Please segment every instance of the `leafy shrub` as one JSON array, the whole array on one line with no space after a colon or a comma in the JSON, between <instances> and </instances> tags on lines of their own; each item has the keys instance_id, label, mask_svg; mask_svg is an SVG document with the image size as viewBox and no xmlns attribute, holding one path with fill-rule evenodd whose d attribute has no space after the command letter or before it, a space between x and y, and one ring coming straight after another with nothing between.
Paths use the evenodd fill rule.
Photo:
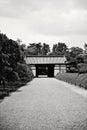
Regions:
<instances>
[{"instance_id":1,"label":"leafy shrub","mask_svg":"<svg viewBox=\"0 0 87 130\"><path fill-rule=\"evenodd\" d=\"M60 80L62 80L69 83L82 87L86 89L87 89L87 73L78 75L78 73L64 73L60 74L57 74L56 78Z\"/></svg>"},{"instance_id":2,"label":"leafy shrub","mask_svg":"<svg viewBox=\"0 0 87 130\"><path fill-rule=\"evenodd\" d=\"M12 81L15 82L15 81L20 79L24 79L28 81L28 80L32 79L33 76L32 71L31 71L29 66L25 63L24 58L25 54L24 56L24 51L22 47L20 47L20 45L15 41L11 39L10 39L5 35L1 33L0 34L0 75L1 73L2 77L5 77L6 81L10 81L8 82Z\"/></svg>"},{"instance_id":3,"label":"leafy shrub","mask_svg":"<svg viewBox=\"0 0 87 130\"><path fill-rule=\"evenodd\" d=\"M25 64L22 64L18 63L16 70L16 71L18 74L20 78L20 79L25 80L31 80L33 78L33 74L31 70L29 65Z\"/></svg>"},{"instance_id":4,"label":"leafy shrub","mask_svg":"<svg viewBox=\"0 0 87 130\"><path fill-rule=\"evenodd\" d=\"M5 67L4 71L4 75L5 79L9 82L10 81L14 81L12 82L19 80L20 79L18 73L14 71L13 70L11 67Z\"/></svg>"},{"instance_id":5,"label":"leafy shrub","mask_svg":"<svg viewBox=\"0 0 87 130\"><path fill-rule=\"evenodd\" d=\"M83 63L79 63L81 64L78 64L78 73L87 73L87 64Z\"/></svg>"}]
</instances>

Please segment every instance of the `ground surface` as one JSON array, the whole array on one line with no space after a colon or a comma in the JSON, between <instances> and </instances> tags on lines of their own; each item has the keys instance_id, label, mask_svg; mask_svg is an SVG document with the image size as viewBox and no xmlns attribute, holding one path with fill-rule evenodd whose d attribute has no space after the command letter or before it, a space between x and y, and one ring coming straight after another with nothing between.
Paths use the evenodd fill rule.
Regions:
<instances>
[{"instance_id":1,"label":"ground surface","mask_svg":"<svg viewBox=\"0 0 87 130\"><path fill-rule=\"evenodd\" d=\"M0 130L87 130L87 96L85 96L74 91L73 92L72 86L58 80L51 78L36 78L25 86L20 89L16 92L12 93L10 96L5 98L0 104Z\"/></svg>"}]
</instances>

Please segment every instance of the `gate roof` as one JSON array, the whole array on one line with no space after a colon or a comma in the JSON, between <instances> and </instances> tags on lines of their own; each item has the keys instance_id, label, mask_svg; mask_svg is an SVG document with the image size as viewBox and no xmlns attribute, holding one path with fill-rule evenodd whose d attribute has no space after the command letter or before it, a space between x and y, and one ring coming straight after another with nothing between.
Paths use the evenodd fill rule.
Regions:
<instances>
[{"instance_id":1,"label":"gate roof","mask_svg":"<svg viewBox=\"0 0 87 130\"><path fill-rule=\"evenodd\" d=\"M32 64L30 65L39 64L65 64L66 60L65 56L26 56L26 58L25 59L27 64Z\"/></svg>"}]
</instances>

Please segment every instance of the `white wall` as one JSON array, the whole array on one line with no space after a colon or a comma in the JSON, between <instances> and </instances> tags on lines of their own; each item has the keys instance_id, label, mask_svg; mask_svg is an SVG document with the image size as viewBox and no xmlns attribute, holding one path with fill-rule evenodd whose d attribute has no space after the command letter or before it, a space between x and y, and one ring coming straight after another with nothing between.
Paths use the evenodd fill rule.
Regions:
<instances>
[{"instance_id":1,"label":"white wall","mask_svg":"<svg viewBox=\"0 0 87 130\"><path fill-rule=\"evenodd\" d=\"M59 73L59 70L54 70L54 76L58 75L56 74Z\"/></svg>"},{"instance_id":2,"label":"white wall","mask_svg":"<svg viewBox=\"0 0 87 130\"><path fill-rule=\"evenodd\" d=\"M32 70L34 77L36 76L36 70Z\"/></svg>"},{"instance_id":3,"label":"white wall","mask_svg":"<svg viewBox=\"0 0 87 130\"><path fill-rule=\"evenodd\" d=\"M35 66L31 66L32 71L34 76L36 76L36 67Z\"/></svg>"},{"instance_id":4,"label":"white wall","mask_svg":"<svg viewBox=\"0 0 87 130\"><path fill-rule=\"evenodd\" d=\"M66 66L65 65L61 65L61 71L59 72L59 65L55 65L54 70L54 76L58 75L56 74L58 73L65 73L66 71Z\"/></svg>"}]
</instances>

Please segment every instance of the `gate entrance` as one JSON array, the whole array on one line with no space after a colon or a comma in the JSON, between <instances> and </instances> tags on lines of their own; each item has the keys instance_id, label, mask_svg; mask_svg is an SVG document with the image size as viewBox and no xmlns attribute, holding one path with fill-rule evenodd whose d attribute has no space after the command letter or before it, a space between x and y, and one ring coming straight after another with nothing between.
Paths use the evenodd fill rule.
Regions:
<instances>
[{"instance_id":1,"label":"gate entrance","mask_svg":"<svg viewBox=\"0 0 87 130\"><path fill-rule=\"evenodd\" d=\"M41 75L48 77L54 77L54 65L36 65L36 77L43 76Z\"/></svg>"},{"instance_id":2,"label":"gate entrance","mask_svg":"<svg viewBox=\"0 0 87 130\"><path fill-rule=\"evenodd\" d=\"M66 61L67 61L65 57L66 56L26 56L25 60L27 64L29 64L31 67L31 69L35 77L46 77L44 76L49 77L55 77L57 73L65 73L66 71Z\"/></svg>"},{"instance_id":3,"label":"gate entrance","mask_svg":"<svg viewBox=\"0 0 87 130\"><path fill-rule=\"evenodd\" d=\"M54 77L54 65L49 65L48 68L48 77Z\"/></svg>"}]
</instances>

